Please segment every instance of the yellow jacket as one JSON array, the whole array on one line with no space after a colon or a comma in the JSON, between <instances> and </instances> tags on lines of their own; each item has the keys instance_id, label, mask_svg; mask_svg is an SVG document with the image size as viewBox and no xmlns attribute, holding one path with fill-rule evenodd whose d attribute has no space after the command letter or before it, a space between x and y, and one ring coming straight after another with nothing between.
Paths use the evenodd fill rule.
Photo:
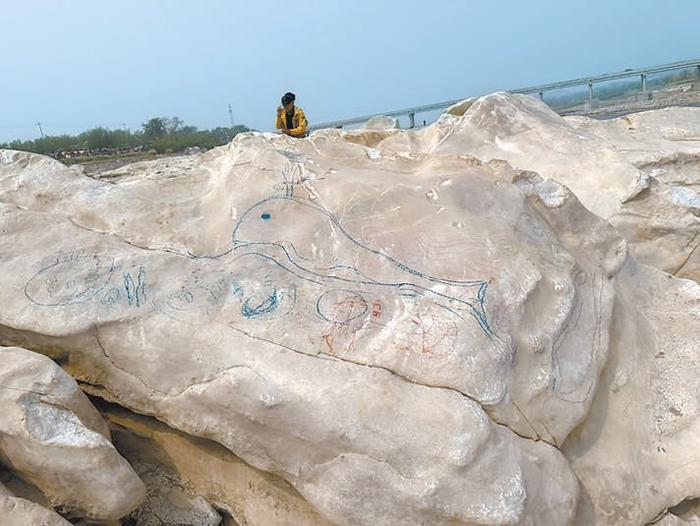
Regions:
<instances>
[{"instance_id":1,"label":"yellow jacket","mask_svg":"<svg viewBox=\"0 0 700 526\"><path fill-rule=\"evenodd\" d=\"M296 137L300 137L305 135L307 130L308 122L302 109L295 105L294 107L293 124L293 128L288 129L286 125L286 117L284 107L278 107L277 111L276 128L286 131L290 135Z\"/></svg>"}]
</instances>

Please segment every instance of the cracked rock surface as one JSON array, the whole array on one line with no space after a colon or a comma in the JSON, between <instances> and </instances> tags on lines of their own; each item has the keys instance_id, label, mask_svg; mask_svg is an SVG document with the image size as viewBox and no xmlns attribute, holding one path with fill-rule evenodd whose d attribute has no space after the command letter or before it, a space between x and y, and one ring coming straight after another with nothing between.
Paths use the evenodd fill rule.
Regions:
<instances>
[{"instance_id":1,"label":"cracked rock surface","mask_svg":"<svg viewBox=\"0 0 700 526\"><path fill-rule=\"evenodd\" d=\"M679 502L700 495L700 478L692 468L698 394L696 389L700 291L697 283L657 271L693 268L694 207L674 199L670 179L690 180L691 160L680 168L672 155L693 156L693 127L673 133L686 141L673 153L655 154L649 138L644 156L620 153L633 138L626 130L561 119L525 97L498 94L455 106L434 125L415 132L387 129L316 132L307 140L252 133L238 135L230 145L209 151L185 167L139 177L150 165L118 177L90 178L45 157L10 151L0 151L0 236L10 249L0 260L0 343L25 347L55 359L91 392L135 412L153 416L184 433L218 442L255 468L283 477L330 524L530 524L534 525L645 524ZM644 200L653 221L668 221L669 235L661 240L647 217L624 224L616 219ZM670 165L664 177L648 174L648 162ZM639 121L647 138L656 124L652 115Z\"/></svg>"}]
</instances>

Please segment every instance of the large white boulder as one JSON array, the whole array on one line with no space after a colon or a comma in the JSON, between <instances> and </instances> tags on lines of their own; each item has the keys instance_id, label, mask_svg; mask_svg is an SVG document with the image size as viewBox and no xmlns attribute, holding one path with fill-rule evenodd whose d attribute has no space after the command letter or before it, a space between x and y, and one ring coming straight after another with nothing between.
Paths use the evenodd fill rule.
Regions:
<instances>
[{"instance_id":1,"label":"large white boulder","mask_svg":"<svg viewBox=\"0 0 700 526\"><path fill-rule=\"evenodd\" d=\"M586 404L561 398L555 391L590 392L606 355L605 336L594 329L609 319L609 274L615 275L620 241L609 227L600 229L579 264L511 180L513 173L454 158L439 163L376 160L364 155L365 148L334 141L319 156L309 144L249 135L210 156L189 182L191 193L182 203L170 203L170 191L149 195L132 182L122 187L85 178L46 162L53 177L30 176L38 160L15 154L26 167L3 179L19 202L3 207L3 229L15 255L3 261L4 297L21 298L3 314L3 338L67 359L65 367L80 380L103 386L116 402L163 419L181 430L215 439L255 466L284 476L324 515L338 522L447 521L449 516L464 521L568 522L575 508L578 484L559 451L545 442L533 442L492 421L483 408L524 435L557 443L584 417ZM590 355L559 370L556 386L540 379L540 357L513 365L516 337L537 346L535 330L547 341L559 332L561 308L577 309L579 321L562 341L562 349L595 335ZM528 321L528 297L541 281L539 297L557 298L540 328ZM307 168L332 172L338 185L355 190L356 197L302 172ZM72 188L59 202L44 203L37 194L52 191L45 185ZM581 296L595 293L602 303L595 314L593 301L578 303L575 290L585 281ZM494 243L464 237L491 228ZM152 229L153 215L168 214L173 223ZM367 231L367 215L373 211L383 227ZM590 288L581 273L601 276L589 278L604 288ZM122 211L112 216L110 200ZM181 177L163 185L185 184ZM349 169L340 151L347 150Z\"/></svg>"},{"instance_id":2,"label":"large white boulder","mask_svg":"<svg viewBox=\"0 0 700 526\"><path fill-rule=\"evenodd\" d=\"M175 176L93 180L44 157L14 152L0 154L0 230L9 252L0 260L0 342L24 346L51 355L93 392L142 414L153 415L181 431L217 441L253 466L285 478L328 521L343 524L637 524L652 520L671 505L700 494L700 477L682 466L682 454L662 456L662 451L689 449L697 416L692 366L676 371L696 355L698 285L642 266L628 255L628 246L641 255L643 221L635 224L628 244L607 220L645 191L637 161L619 155L591 130L587 135L531 101L498 94L458 108L435 125L418 131L320 131L303 141L269 134L241 134L229 145L209 152ZM568 178L584 205L562 184L496 160L511 151L513 163ZM595 196L596 168L612 173ZM633 414L639 427L624 427L627 414ZM637 489L632 495L619 493L629 482ZM469 153L495 159L485 165ZM648 424L666 417L668 427Z\"/></svg>"}]
</instances>

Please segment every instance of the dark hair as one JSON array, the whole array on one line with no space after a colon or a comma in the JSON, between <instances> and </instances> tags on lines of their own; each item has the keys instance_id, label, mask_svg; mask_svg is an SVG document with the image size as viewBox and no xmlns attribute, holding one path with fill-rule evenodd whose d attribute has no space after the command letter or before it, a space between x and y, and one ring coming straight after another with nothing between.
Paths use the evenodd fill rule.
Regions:
<instances>
[{"instance_id":1,"label":"dark hair","mask_svg":"<svg viewBox=\"0 0 700 526\"><path fill-rule=\"evenodd\" d=\"M283 106L285 106L290 103L295 101L295 96L292 92L288 92L283 95L283 96L281 100Z\"/></svg>"}]
</instances>

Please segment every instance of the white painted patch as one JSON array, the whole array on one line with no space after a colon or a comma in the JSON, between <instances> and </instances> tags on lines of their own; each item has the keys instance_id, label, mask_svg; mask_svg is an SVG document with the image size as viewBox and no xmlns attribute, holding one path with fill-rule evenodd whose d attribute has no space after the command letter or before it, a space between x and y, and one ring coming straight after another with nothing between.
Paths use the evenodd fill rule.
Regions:
<instances>
[{"instance_id":1,"label":"white painted patch","mask_svg":"<svg viewBox=\"0 0 700 526\"><path fill-rule=\"evenodd\" d=\"M10 164L15 161L14 160L16 155L16 152L8 150L0 150L0 164Z\"/></svg>"},{"instance_id":2,"label":"white painted patch","mask_svg":"<svg viewBox=\"0 0 700 526\"><path fill-rule=\"evenodd\" d=\"M692 189L681 186L671 186L671 192L672 198L674 202L682 206L695 209L700 209L700 195Z\"/></svg>"},{"instance_id":3,"label":"white painted patch","mask_svg":"<svg viewBox=\"0 0 700 526\"><path fill-rule=\"evenodd\" d=\"M377 149L373 148L367 148L367 153L368 157L372 160L379 160L383 157L382 156L381 152Z\"/></svg>"},{"instance_id":4,"label":"white painted patch","mask_svg":"<svg viewBox=\"0 0 700 526\"><path fill-rule=\"evenodd\" d=\"M521 153L520 147L519 149L516 144L510 143L497 136L496 136L494 140L496 146L503 150L507 152L516 153Z\"/></svg>"},{"instance_id":5,"label":"white painted patch","mask_svg":"<svg viewBox=\"0 0 700 526\"><path fill-rule=\"evenodd\" d=\"M264 393L259 396L260 400L266 408L271 408L279 405L279 401L276 396L270 393Z\"/></svg>"},{"instance_id":6,"label":"white painted patch","mask_svg":"<svg viewBox=\"0 0 700 526\"><path fill-rule=\"evenodd\" d=\"M565 202L568 195L568 192L564 186L552 180L544 180L536 182L535 186L539 197L540 197L547 207L554 208L561 206Z\"/></svg>"},{"instance_id":7,"label":"white painted patch","mask_svg":"<svg viewBox=\"0 0 700 526\"><path fill-rule=\"evenodd\" d=\"M101 447L111 447L110 442L103 436L87 428L73 412L63 408L40 402L30 402L25 406L26 414L25 424L28 431L33 437L47 445L66 446L74 448Z\"/></svg>"}]
</instances>

